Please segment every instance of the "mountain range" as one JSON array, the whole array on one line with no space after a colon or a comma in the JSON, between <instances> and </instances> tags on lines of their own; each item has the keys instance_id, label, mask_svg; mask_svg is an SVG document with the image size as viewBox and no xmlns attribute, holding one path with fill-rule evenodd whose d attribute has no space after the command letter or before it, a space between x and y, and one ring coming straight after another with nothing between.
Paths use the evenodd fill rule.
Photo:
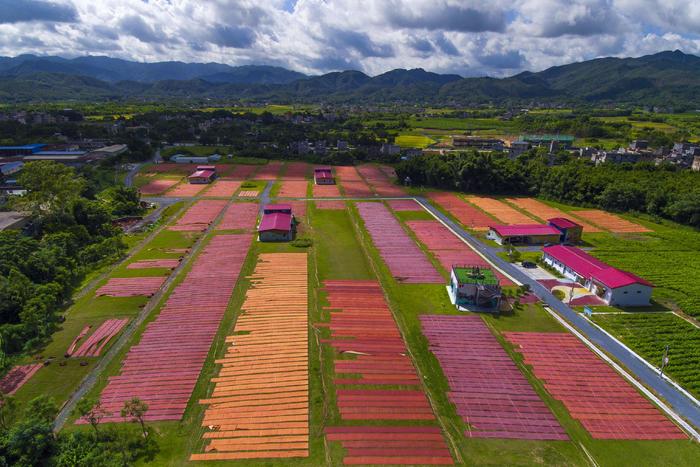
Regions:
<instances>
[{"instance_id":1,"label":"mountain range","mask_svg":"<svg viewBox=\"0 0 700 467\"><path fill-rule=\"evenodd\" d=\"M219 99L320 102L367 103L405 102L422 104L455 103L465 104L538 102L584 103L629 103L651 105L680 105L688 108L700 105L700 57L677 51L668 51L636 58L601 58L554 67L538 72L525 72L506 78L463 78L459 75L430 73L422 69L396 69L373 77L354 70L311 76L279 67L250 65L236 67L217 63L194 63L172 62L143 63L105 57L88 56L71 59L25 55L14 57L0 57L0 102L189 99Z\"/></svg>"}]
</instances>

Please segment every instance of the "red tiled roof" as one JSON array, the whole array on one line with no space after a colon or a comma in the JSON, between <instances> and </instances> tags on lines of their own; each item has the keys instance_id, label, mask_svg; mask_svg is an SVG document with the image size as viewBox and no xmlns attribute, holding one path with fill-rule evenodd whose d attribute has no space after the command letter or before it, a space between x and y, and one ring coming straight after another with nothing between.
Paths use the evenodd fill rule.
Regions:
<instances>
[{"instance_id":1,"label":"red tiled roof","mask_svg":"<svg viewBox=\"0 0 700 467\"><path fill-rule=\"evenodd\" d=\"M495 225L489 227L493 230L501 237L520 236L556 235L560 235L562 233L552 226L540 224L514 224L512 225Z\"/></svg>"},{"instance_id":2,"label":"red tiled roof","mask_svg":"<svg viewBox=\"0 0 700 467\"><path fill-rule=\"evenodd\" d=\"M612 289L626 286L637 283L652 287L653 284L629 272L612 267L606 263L595 258L579 248L561 245L553 245L555 246L544 247L543 252L562 263L584 278L591 278L600 282L604 285Z\"/></svg>"},{"instance_id":3,"label":"red tiled roof","mask_svg":"<svg viewBox=\"0 0 700 467\"><path fill-rule=\"evenodd\" d=\"M215 173L213 170L197 170L188 177L189 178L199 178L201 177L208 178L212 177Z\"/></svg>"},{"instance_id":4,"label":"red tiled roof","mask_svg":"<svg viewBox=\"0 0 700 467\"><path fill-rule=\"evenodd\" d=\"M574 271L581 276L588 278L595 272L604 269L609 268L610 266L588 254L579 248L561 245L553 245L555 246L544 247L543 252L556 259Z\"/></svg>"},{"instance_id":5,"label":"red tiled roof","mask_svg":"<svg viewBox=\"0 0 700 467\"><path fill-rule=\"evenodd\" d=\"M565 229L576 227L580 227L580 225L566 218L560 218L554 218L548 219L548 223L549 223L557 227Z\"/></svg>"},{"instance_id":6,"label":"red tiled roof","mask_svg":"<svg viewBox=\"0 0 700 467\"><path fill-rule=\"evenodd\" d=\"M634 284L641 284L646 286L653 287L653 284L646 280L632 273L611 267L597 272L591 275L592 279L593 279L612 289L628 286Z\"/></svg>"},{"instance_id":7,"label":"red tiled roof","mask_svg":"<svg viewBox=\"0 0 700 467\"><path fill-rule=\"evenodd\" d=\"M291 214L276 212L269 214L264 214L258 229L259 232L276 230L288 232L292 230L292 218Z\"/></svg>"}]
</instances>

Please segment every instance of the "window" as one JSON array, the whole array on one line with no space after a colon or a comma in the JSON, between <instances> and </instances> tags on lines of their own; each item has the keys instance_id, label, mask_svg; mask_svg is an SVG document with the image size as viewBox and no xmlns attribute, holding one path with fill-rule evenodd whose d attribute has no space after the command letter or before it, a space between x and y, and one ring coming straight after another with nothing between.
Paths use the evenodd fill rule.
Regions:
<instances>
[{"instance_id":1,"label":"window","mask_svg":"<svg viewBox=\"0 0 700 467\"><path fill-rule=\"evenodd\" d=\"M624 291L624 294L628 294L628 291Z\"/></svg>"}]
</instances>

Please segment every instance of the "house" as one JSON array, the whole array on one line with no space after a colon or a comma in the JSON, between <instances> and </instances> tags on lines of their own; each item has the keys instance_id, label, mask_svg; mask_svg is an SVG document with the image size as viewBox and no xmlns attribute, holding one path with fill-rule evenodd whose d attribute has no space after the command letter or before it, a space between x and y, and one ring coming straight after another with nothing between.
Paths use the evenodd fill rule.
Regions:
<instances>
[{"instance_id":1,"label":"house","mask_svg":"<svg viewBox=\"0 0 700 467\"><path fill-rule=\"evenodd\" d=\"M216 176L216 172L213 170L200 170L198 169L194 172L188 176L188 183L193 184L207 184L212 183Z\"/></svg>"},{"instance_id":2,"label":"house","mask_svg":"<svg viewBox=\"0 0 700 467\"><path fill-rule=\"evenodd\" d=\"M545 134L541 135L527 134L520 136L519 140L530 143L534 146L541 146L550 147L553 141L557 143L558 148L564 149L568 149L573 145L574 137L570 135L561 135Z\"/></svg>"},{"instance_id":3,"label":"house","mask_svg":"<svg viewBox=\"0 0 700 467\"><path fill-rule=\"evenodd\" d=\"M647 150L649 145L647 140L633 140L629 145L629 149L634 151L641 150Z\"/></svg>"},{"instance_id":4,"label":"house","mask_svg":"<svg viewBox=\"0 0 700 467\"><path fill-rule=\"evenodd\" d=\"M397 155L401 152L401 147L398 145L387 143L383 143L380 148L380 153L384 155L388 155L390 156Z\"/></svg>"},{"instance_id":5,"label":"house","mask_svg":"<svg viewBox=\"0 0 700 467\"><path fill-rule=\"evenodd\" d=\"M292 213L292 206L287 204L266 205L263 210L263 215L258 228L258 237L260 242L270 242L291 241L294 235L296 223Z\"/></svg>"},{"instance_id":6,"label":"house","mask_svg":"<svg viewBox=\"0 0 700 467\"><path fill-rule=\"evenodd\" d=\"M332 169L329 167L314 168L314 181L316 185L331 185L336 183L332 174Z\"/></svg>"},{"instance_id":7,"label":"house","mask_svg":"<svg viewBox=\"0 0 700 467\"><path fill-rule=\"evenodd\" d=\"M17 161L12 162L0 163L0 179L17 173L21 170L23 166L23 162Z\"/></svg>"},{"instance_id":8,"label":"house","mask_svg":"<svg viewBox=\"0 0 700 467\"><path fill-rule=\"evenodd\" d=\"M495 241L499 244L534 244L557 243L560 241L561 233L558 229L550 225L538 224L518 224L514 225L498 225L490 226L486 237Z\"/></svg>"},{"instance_id":9,"label":"house","mask_svg":"<svg viewBox=\"0 0 700 467\"><path fill-rule=\"evenodd\" d=\"M581 241L583 230L582 226L566 218L552 218L547 221L549 225L559 230L561 234L559 241L561 243L577 243Z\"/></svg>"},{"instance_id":10,"label":"house","mask_svg":"<svg viewBox=\"0 0 700 467\"><path fill-rule=\"evenodd\" d=\"M526 141L512 141L509 148L509 158L516 158L530 149L530 143Z\"/></svg>"},{"instance_id":11,"label":"house","mask_svg":"<svg viewBox=\"0 0 700 467\"><path fill-rule=\"evenodd\" d=\"M46 145L44 144L27 144L29 145L15 146L0 146L0 157L8 157L23 156L30 155L42 150Z\"/></svg>"},{"instance_id":12,"label":"house","mask_svg":"<svg viewBox=\"0 0 700 467\"><path fill-rule=\"evenodd\" d=\"M0 231L9 230L18 230L25 226L29 222L30 214L28 213L13 211L9 211L5 212L0 212Z\"/></svg>"},{"instance_id":13,"label":"house","mask_svg":"<svg viewBox=\"0 0 700 467\"><path fill-rule=\"evenodd\" d=\"M452 141L452 146L456 148L473 148L478 150L491 151L502 151L504 148L504 143L501 139L475 136L453 136Z\"/></svg>"},{"instance_id":14,"label":"house","mask_svg":"<svg viewBox=\"0 0 700 467\"><path fill-rule=\"evenodd\" d=\"M691 166L691 169L694 171L700 171L700 156L694 156L693 162Z\"/></svg>"},{"instance_id":15,"label":"house","mask_svg":"<svg viewBox=\"0 0 700 467\"><path fill-rule=\"evenodd\" d=\"M123 144L118 144L116 145L106 146L94 150L89 153L90 157L98 160L105 159L117 156L122 154L128 150L127 145Z\"/></svg>"},{"instance_id":16,"label":"house","mask_svg":"<svg viewBox=\"0 0 700 467\"><path fill-rule=\"evenodd\" d=\"M465 307L469 307L472 312L475 306L478 311L486 311L497 312L499 309L501 296L502 294L498 279L495 274L491 269L479 266L459 265L451 267L450 279L450 283L447 287L451 302L459 309Z\"/></svg>"},{"instance_id":17,"label":"house","mask_svg":"<svg viewBox=\"0 0 700 467\"><path fill-rule=\"evenodd\" d=\"M543 262L566 277L579 283L598 296L606 303L613 306L649 306L654 285L644 279L629 272L612 267L585 252L577 248L563 245L555 245L543 248Z\"/></svg>"},{"instance_id":18,"label":"house","mask_svg":"<svg viewBox=\"0 0 700 467\"><path fill-rule=\"evenodd\" d=\"M221 155L215 154L208 156L192 156L180 154L177 154L170 157L170 162L180 163L197 164L205 164L217 161L221 159Z\"/></svg>"}]
</instances>

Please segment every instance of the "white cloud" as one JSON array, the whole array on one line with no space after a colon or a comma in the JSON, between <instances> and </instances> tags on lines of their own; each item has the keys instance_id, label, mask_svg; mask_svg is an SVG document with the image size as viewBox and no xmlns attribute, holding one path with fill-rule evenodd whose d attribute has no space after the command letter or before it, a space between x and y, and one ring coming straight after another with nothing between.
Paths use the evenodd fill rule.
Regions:
<instances>
[{"instance_id":1,"label":"white cloud","mask_svg":"<svg viewBox=\"0 0 700 467\"><path fill-rule=\"evenodd\" d=\"M13 56L23 53L70 56L97 54L143 61L174 60L204 62L213 61L231 64L273 64L312 74L355 67L370 74L378 74L394 68L422 68L439 72L457 72L464 75L508 75L527 69L538 70L551 66L603 56L639 55L676 48L692 53L700 51L700 2L693 0L494 0L487 2L471 0L299 0L290 12L286 0L119 0L0 0L0 55Z\"/></svg>"}]
</instances>

